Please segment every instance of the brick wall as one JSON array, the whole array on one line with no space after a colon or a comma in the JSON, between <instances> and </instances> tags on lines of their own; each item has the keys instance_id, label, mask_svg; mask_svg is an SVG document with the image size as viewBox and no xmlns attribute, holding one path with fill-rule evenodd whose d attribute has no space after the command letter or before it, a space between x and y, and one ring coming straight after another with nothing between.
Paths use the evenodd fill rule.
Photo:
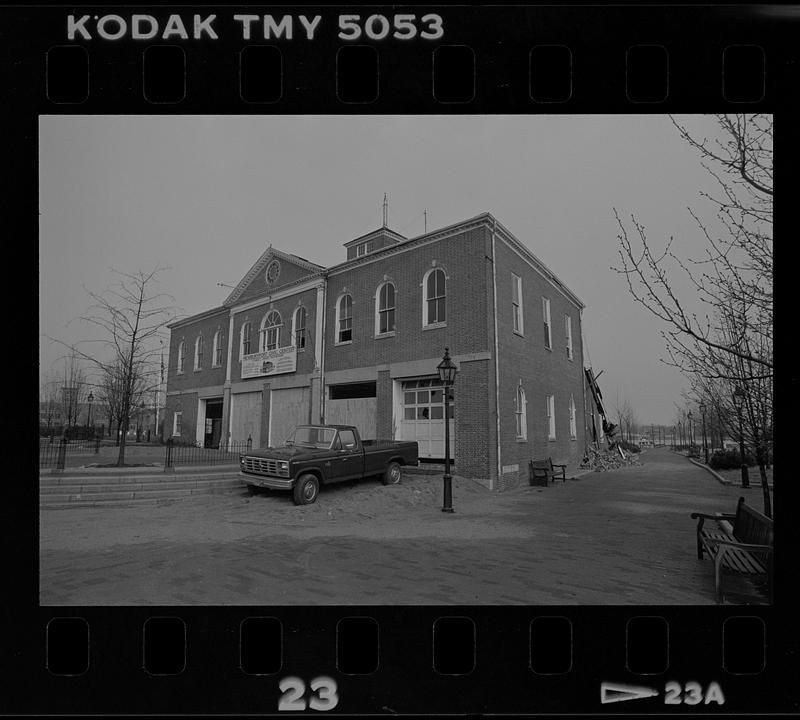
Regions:
<instances>
[{"instance_id":1,"label":"brick wall","mask_svg":"<svg viewBox=\"0 0 800 720\"><path fill-rule=\"evenodd\" d=\"M401 253L380 258L370 264L361 264L329 278L326 314L326 371L363 367L443 355L445 346L449 346L451 355L489 350L485 319L488 310L484 285L486 256L486 230L482 227ZM424 330L422 324L423 297L421 284L433 261L445 270L447 277L447 327ZM396 290L396 331L394 336L375 338L375 295L385 277L394 282ZM345 287L353 299L353 338L350 344L336 345L336 303Z\"/></svg>"},{"instance_id":2,"label":"brick wall","mask_svg":"<svg viewBox=\"0 0 800 720\"><path fill-rule=\"evenodd\" d=\"M194 443L196 439L198 397L196 392L186 392L179 395L167 395L164 422L164 440L172 438L174 442L189 443ZM174 412L181 412L181 436L173 436Z\"/></svg>"},{"instance_id":3,"label":"brick wall","mask_svg":"<svg viewBox=\"0 0 800 720\"><path fill-rule=\"evenodd\" d=\"M498 334L500 366L500 394L501 454L503 466L519 465L519 471L509 471L501 480L501 485L506 487L527 480L527 460L550 457L556 462L576 467L583 455L585 438L583 414L583 369L579 307L529 265L521 260L518 254L498 239L496 252L497 270ZM522 278L523 335L514 333L512 305L512 272ZM521 441L516 438L516 392L521 380L527 403L527 441ZM552 349L545 348L542 296L549 298L550 306ZM547 395L554 395L556 426L556 440L548 440ZM572 319L573 360L567 358L564 314L568 313ZM574 398L576 434L575 440L570 437L569 418L570 394Z\"/></svg>"},{"instance_id":4,"label":"brick wall","mask_svg":"<svg viewBox=\"0 0 800 720\"><path fill-rule=\"evenodd\" d=\"M376 386L377 400L376 404L377 420L377 438L382 439L393 439L393 389L389 371L379 371Z\"/></svg>"},{"instance_id":5,"label":"brick wall","mask_svg":"<svg viewBox=\"0 0 800 720\"><path fill-rule=\"evenodd\" d=\"M168 356L167 379L167 390L186 392L200 387L219 386L224 383L228 340L228 310L222 309L212 315L172 329ZM199 336L203 337L203 361L201 370L194 370L195 342ZM222 364L214 367L213 341L215 332L219 332L220 343L223 349ZM178 373L178 349L181 341L185 341L186 353L183 373Z\"/></svg>"},{"instance_id":6,"label":"brick wall","mask_svg":"<svg viewBox=\"0 0 800 720\"><path fill-rule=\"evenodd\" d=\"M495 416L491 409L494 404L494 390L492 361L485 360L461 363L454 388L455 406L454 415L456 431L455 442L455 474L477 479L488 486L491 478L496 477L496 443Z\"/></svg>"},{"instance_id":7,"label":"brick wall","mask_svg":"<svg viewBox=\"0 0 800 720\"><path fill-rule=\"evenodd\" d=\"M259 332L262 321L270 310L277 310L280 314L283 324L280 331L279 346L283 347L293 344L292 331L294 314L300 304L306 309L306 348L297 352L297 375L314 371L315 359L316 290L311 289L271 302L266 301L261 305L235 314L233 340L231 381L236 382L241 381L240 343L241 329L245 322L251 322L250 343L250 353L260 352L260 339Z\"/></svg>"}]
</instances>

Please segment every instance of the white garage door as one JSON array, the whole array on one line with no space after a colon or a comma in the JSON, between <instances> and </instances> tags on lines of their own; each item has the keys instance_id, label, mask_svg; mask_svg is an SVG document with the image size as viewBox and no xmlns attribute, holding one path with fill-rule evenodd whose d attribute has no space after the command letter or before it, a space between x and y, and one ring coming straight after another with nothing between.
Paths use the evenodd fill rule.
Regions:
<instances>
[{"instance_id":1,"label":"white garage door","mask_svg":"<svg viewBox=\"0 0 800 720\"><path fill-rule=\"evenodd\" d=\"M401 423L401 439L418 442L419 458L439 459L444 458L445 453L444 400L442 384L439 379L422 379L403 382L403 413ZM455 459L454 395L451 387L449 406L449 424L450 458Z\"/></svg>"},{"instance_id":2,"label":"white garage door","mask_svg":"<svg viewBox=\"0 0 800 720\"><path fill-rule=\"evenodd\" d=\"M262 392L252 392L232 395L231 426L231 442L236 443L242 443L247 441L249 436L252 440L252 449L260 448L261 417L262 413Z\"/></svg>"},{"instance_id":3,"label":"white garage door","mask_svg":"<svg viewBox=\"0 0 800 720\"><path fill-rule=\"evenodd\" d=\"M281 446L296 426L302 424L309 424L309 391L307 387L271 391L270 423L269 440L271 446Z\"/></svg>"},{"instance_id":4,"label":"white garage door","mask_svg":"<svg viewBox=\"0 0 800 720\"><path fill-rule=\"evenodd\" d=\"M376 421L377 409L377 401L375 397L357 398L327 400L325 411L327 424L355 425L363 439L375 439L377 431Z\"/></svg>"}]
</instances>

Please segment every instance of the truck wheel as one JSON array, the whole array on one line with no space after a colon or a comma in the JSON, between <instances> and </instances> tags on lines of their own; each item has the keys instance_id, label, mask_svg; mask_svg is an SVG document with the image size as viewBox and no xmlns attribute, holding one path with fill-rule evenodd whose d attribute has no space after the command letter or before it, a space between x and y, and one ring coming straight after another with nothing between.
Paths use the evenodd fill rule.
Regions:
<instances>
[{"instance_id":1,"label":"truck wheel","mask_svg":"<svg viewBox=\"0 0 800 720\"><path fill-rule=\"evenodd\" d=\"M314 503L319 491L319 483L317 478L311 474L305 474L300 476L294 484L293 493L293 500L296 505L302 505Z\"/></svg>"},{"instance_id":2,"label":"truck wheel","mask_svg":"<svg viewBox=\"0 0 800 720\"><path fill-rule=\"evenodd\" d=\"M401 479L402 473L400 464L396 462L390 462L387 467L382 477L382 481L384 485L398 484Z\"/></svg>"}]
</instances>

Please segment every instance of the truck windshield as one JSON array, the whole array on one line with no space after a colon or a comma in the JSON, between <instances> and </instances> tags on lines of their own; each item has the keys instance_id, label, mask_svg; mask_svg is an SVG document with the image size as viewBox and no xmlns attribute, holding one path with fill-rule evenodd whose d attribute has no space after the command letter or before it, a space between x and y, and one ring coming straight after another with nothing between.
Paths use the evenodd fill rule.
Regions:
<instances>
[{"instance_id":1,"label":"truck windshield","mask_svg":"<svg viewBox=\"0 0 800 720\"><path fill-rule=\"evenodd\" d=\"M295 445L320 449L329 449L336 434L336 429L310 426L301 426L296 428L293 434L288 437L286 441L288 445Z\"/></svg>"}]
</instances>

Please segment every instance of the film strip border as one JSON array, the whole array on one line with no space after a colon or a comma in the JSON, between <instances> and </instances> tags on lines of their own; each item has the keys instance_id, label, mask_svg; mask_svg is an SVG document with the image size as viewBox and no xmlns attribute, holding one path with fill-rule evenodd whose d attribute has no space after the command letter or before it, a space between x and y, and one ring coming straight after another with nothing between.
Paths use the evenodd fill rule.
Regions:
<instances>
[{"instance_id":1,"label":"film strip border","mask_svg":"<svg viewBox=\"0 0 800 720\"><path fill-rule=\"evenodd\" d=\"M121 9L16 11L18 33L9 36L5 51L14 61L9 65L12 88L25 105L52 112L235 112L239 113L372 112L598 112L670 112L757 111L791 100L781 89L795 86L799 75L792 40L791 8L753 6L599 7L417 8L363 8L344 12L335 8L269 8L267 13L233 7L211 13L207 7L180 7L180 13L145 6Z\"/></svg>"},{"instance_id":2,"label":"film strip border","mask_svg":"<svg viewBox=\"0 0 800 720\"><path fill-rule=\"evenodd\" d=\"M756 713L797 711L798 622L781 599L774 608L116 608L37 608L36 603L36 487L22 506L33 509L16 519L30 553L20 552L3 621L4 712L70 713L75 712L280 712L280 702L305 703L306 710L401 713L488 712L667 712L700 710ZM338 8L304 8L304 14L322 16L316 41L259 38L264 12L246 41L232 17L237 7L218 13L217 40L104 38L67 38L67 14L119 14L118 10L19 8L5 9L0 76L8 102L3 110L12 128L34 129L38 113L510 113L796 111L800 69L792 7L775 6L677 8L573 7L441 8L443 37L405 41L367 37L347 41L338 36ZM35 134L26 133L7 171L24 178L17 191L35 187ZM362 21L379 14L395 26L396 8L375 8L360 13ZM167 22L169 10L144 6L125 8ZM180 7L191 28L194 14L209 15L207 7ZM280 18L298 11L288 7L268 10ZM430 8L401 8L420 19ZM369 30L381 34L383 22L373 19ZM114 35L122 27L109 20L105 30ZM16 210L33 208L28 197Z\"/></svg>"},{"instance_id":3,"label":"film strip border","mask_svg":"<svg viewBox=\"0 0 800 720\"><path fill-rule=\"evenodd\" d=\"M150 608L40 609L38 623L15 633L27 633L28 650L15 657L16 684L9 685L5 711L120 713L270 713L292 710L385 713L463 713L644 712L657 714L696 710L760 714L797 710L791 663L785 663L790 647L769 608L516 608L500 608Z\"/></svg>"}]
</instances>

